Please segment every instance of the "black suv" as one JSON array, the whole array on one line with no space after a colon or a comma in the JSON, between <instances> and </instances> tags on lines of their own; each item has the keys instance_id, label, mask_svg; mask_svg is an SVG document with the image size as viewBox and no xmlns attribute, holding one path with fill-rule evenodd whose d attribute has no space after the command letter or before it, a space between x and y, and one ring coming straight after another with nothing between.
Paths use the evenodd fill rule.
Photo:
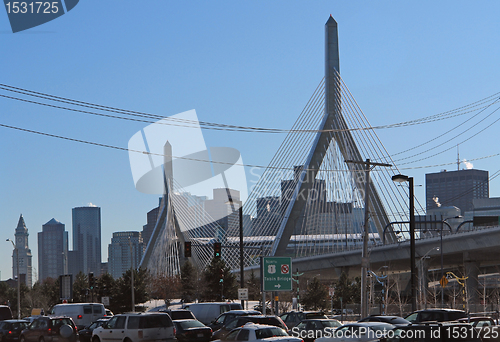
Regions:
<instances>
[{"instance_id":1,"label":"black suv","mask_svg":"<svg viewBox=\"0 0 500 342\"><path fill-rule=\"evenodd\" d=\"M260 311L252 310L231 310L221 314L218 318L213 321L209 326L214 331L218 330L219 329L227 323L239 316L259 315L263 315Z\"/></svg>"},{"instance_id":2,"label":"black suv","mask_svg":"<svg viewBox=\"0 0 500 342\"><path fill-rule=\"evenodd\" d=\"M37 318L29 325L27 329L22 330L19 339L20 342L61 342L59 341L77 342L79 337L76 326L71 318L60 316L50 316L52 317L43 316Z\"/></svg>"},{"instance_id":3,"label":"black suv","mask_svg":"<svg viewBox=\"0 0 500 342\"><path fill-rule=\"evenodd\" d=\"M248 316L240 316L230 321L223 326L218 330L213 332L212 339L222 339L232 330L236 328L244 325L249 322L252 322L258 324L263 324L275 326L279 327L286 331L288 330L285 324L279 317L275 316L252 315Z\"/></svg>"},{"instance_id":4,"label":"black suv","mask_svg":"<svg viewBox=\"0 0 500 342\"><path fill-rule=\"evenodd\" d=\"M162 309L158 311L161 312L168 313L172 320L191 319L196 320L196 318L194 314L190 311L185 309L181 309L175 310L166 309L164 310Z\"/></svg>"},{"instance_id":5,"label":"black suv","mask_svg":"<svg viewBox=\"0 0 500 342\"><path fill-rule=\"evenodd\" d=\"M428 322L430 321L439 322L443 322L456 321L462 318L468 318L467 312L461 310L449 309L445 309L435 308L433 309L427 309L416 311L412 313L404 318L412 323Z\"/></svg>"}]
</instances>

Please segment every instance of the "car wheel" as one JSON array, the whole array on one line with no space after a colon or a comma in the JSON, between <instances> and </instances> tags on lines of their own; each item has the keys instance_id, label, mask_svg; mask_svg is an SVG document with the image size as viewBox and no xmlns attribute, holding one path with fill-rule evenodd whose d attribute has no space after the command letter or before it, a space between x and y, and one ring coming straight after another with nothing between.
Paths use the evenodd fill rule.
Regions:
<instances>
[{"instance_id":1,"label":"car wheel","mask_svg":"<svg viewBox=\"0 0 500 342\"><path fill-rule=\"evenodd\" d=\"M132 342L131 339L127 338L123 341L126 342Z\"/></svg>"},{"instance_id":2,"label":"car wheel","mask_svg":"<svg viewBox=\"0 0 500 342\"><path fill-rule=\"evenodd\" d=\"M100 338L98 336L94 336L92 339L92 342L100 342Z\"/></svg>"},{"instance_id":3,"label":"car wheel","mask_svg":"<svg viewBox=\"0 0 500 342\"><path fill-rule=\"evenodd\" d=\"M40 336L39 342L45 342L43 335L41 338Z\"/></svg>"}]
</instances>

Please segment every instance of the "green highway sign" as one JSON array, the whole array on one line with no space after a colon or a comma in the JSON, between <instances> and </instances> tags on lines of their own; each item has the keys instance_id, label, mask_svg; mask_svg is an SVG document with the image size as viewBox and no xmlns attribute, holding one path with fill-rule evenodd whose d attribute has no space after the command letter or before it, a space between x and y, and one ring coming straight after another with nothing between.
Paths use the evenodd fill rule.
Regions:
<instances>
[{"instance_id":1,"label":"green highway sign","mask_svg":"<svg viewBox=\"0 0 500 342\"><path fill-rule=\"evenodd\" d=\"M264 292L275 291L292 291L292 270L291 257L263 257L263 286Z\"/></svg>"}]
</instances>

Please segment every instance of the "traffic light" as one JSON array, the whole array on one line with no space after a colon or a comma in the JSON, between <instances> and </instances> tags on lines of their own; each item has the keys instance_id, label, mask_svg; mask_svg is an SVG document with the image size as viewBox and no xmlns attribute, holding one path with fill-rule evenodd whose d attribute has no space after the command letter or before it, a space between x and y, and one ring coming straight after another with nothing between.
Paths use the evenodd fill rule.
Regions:
<instances>
[{"instance_id":1,"label":"traffic light","mask_svg":"<svg viewBox=\"0 0 500 342\"><path fill-rule=\"evenodd\" d=\"M89 288L92 290L94 286L94 276L93 272L90 272L88 275Z\"/></svg>"},{"instance_id":2,"label":"traffic light","mask_svg":"<svg viewBox=\"0 0 500 342\"><path fill-rule=\"evenodd\" d=\"M192 256L191 251L191 243L190 241L186 241L184 247L184 257L190 257Z\"/></svg>"},{"instance_id":3,"label":"traffic light","mask_svg":"<svg viewBox=\"0 0 500 342\"><path fill-rule=\"evenodd\" d=\"M215 242L214 245L214 258L219 259L221 258L221 243L219 242Z\"/></svg>"},{"instance_id":4,"label":"traffic light","mask_svg":"<svg viewBox=\"0 0 500 342\"><path fill-rule=\"evenodd\" d=\"M222 283L223 283L224 279L224 270L222 267L219 271L219 282Z\"/></svg>"}]
</instances>

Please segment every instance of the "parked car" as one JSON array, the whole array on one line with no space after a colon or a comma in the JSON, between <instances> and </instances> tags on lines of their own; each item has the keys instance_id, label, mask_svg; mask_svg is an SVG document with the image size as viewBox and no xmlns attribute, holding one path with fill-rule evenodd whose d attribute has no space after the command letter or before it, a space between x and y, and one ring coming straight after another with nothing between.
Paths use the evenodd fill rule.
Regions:
<instances>
[{"instance_id":1,"label":"parked car","mask_svg":"<svg viewBox=\"0 0 500 342\"><path fill-rule=\"evenodd\" d=\"M288 329L292 329L294 327L303 320L306 319L326 319L328 318L323 312L319 311L291 311L280 315L280 317L284 322L288 328Z\"/></svg>"},{"instance_id":2,"label":"parked car","mask_svg":"<svg viewBox=\"0 0 500 342\"><path fill-rule=\"evenodd\" d=\"M257 342L262 342L266 341L273 342L302 342L302 339L290 336L288 334L286 331L278 327L266 325L248 323L241 327L232 330L222 341L234 341Z\"/></svg>"},{"instance_id":3,"label":"parked car","mask_svg":"<svg viewBox=\"0 0 500 342\"><path fill-rule=\"evenodd\" d=\"M168 313L133 313L119 314L114 316L105 324L93 330L92 342L131 341L161 340L163 342L176 342L174 325Z\"/></svg>"},{"instance_id":4,"label":"parked car","mask_svg":"<svg viewBox=\"0 0 500 342\"><path fill-rule=\"evenodd\" d=\"M79 338L78 332L76 326L70 317L58 316L40 316L35 319L26 329L22 330L19 339L20 342L60 342L64 341L71 342L77 342Z\"/></svg>"},{"instance_id":5,"label":"parked car","mask_svg":"<svg viewBox=\"0 0 500 342\"><path fill-rule=\"evenodd\" d=\"M0 321L6 320L13 319L12 312L9 306L5 305L0 305Z\"/></svg>"},{"instance_id":6,"label":"parked car","mask_svg":"<svg viewBox=\"0 0 500 342\"><path fill-rule=\"evenodd\" d=\"M218 318L208 325L213 329L211 330L215 331L219 329L226 323L239 316L259 315L263 314L259 311L255 310L231 310L220 314Z\"/></svg>"},{"instance_id":7,"label":"parked car","mask_svg":"<svg viewBox=\"0 0 500 342\"><path fill-rule=\"evenodd\" d=\"M110 317L114 315L112 311L106 308L105 309L105 315L106 317Z\"/></svg>"},{"instance_id":8,"label":"parked car","mask_svg":"<svg viewBox=\"0 0 500 342\"><path fill-rule=\"evenodd\" d=\"M211 323L221 314L228 311L233 310L242 310L243 308L240 303L218 302L208 302L206 303L195 303L187 304L183 305L183 309L187 309L191 311L198 320L207 325Z\"/></svg>"},{"instance_id":9,"label":"parked car","mask_svg":"<svg viewBox=\"0 0 500 342\"><path fill-rule=\"evenodd\" d=\"M240 327L248 323L263 324L269 325L276 326L283 329L283 330L287 331L287 327L284 323L279 317L275 316L252 315L248 316L239 316L230 321L224 325L218 330L213 332L212 339L223 339L229 332L238 327Z\"/></svg>"},{"instance_id":10,"label":"parked car","mask_svg":"<svg viewBox=\"0 0 500 342\"><path fill-rule=\"evenodd\" d=\"M68 303L66 304L58 304L53 307L50 312L51 315L64 316L71 317L78 328L79 329L83 329L84 327L89 325L97 319L105 316L105 308L103 304L99 303Z\"/></svg>"},{"instance_id":11,"label":"parked car","mask_svg":"<svg viewBox=\"0 0 500 342\"><path fill-rule=\"evenodd\" d=\"M471 329L470 325L466 323L448 322L426 322L424 323L420 323L397 327L393 329L392 333L387 334L387 338L383 339L384 342L412 342L416 341L421 342L482 342L481 338L475 329Z\"/></svg>"},{"instance_id":12,"label":"parked car","mask_svg":"<svg viewBox=\"0 0 500 342\"><path fill-rule=\"evenodd\" d=\"M174 310L170 310L166 309L168 310L161 310L158 312L164 312L170 315L171 319L174 320L180 320L184 319L197 320L197 319L194 314L190 311L185 309Z\"/></svg>"},{"instance_id":13,"label":"parked car","mask_svg":"<svg viewBox=\"0 0 500 342\"><path fill-rule=\"evenodd\" d=\"M79 338L80 342L90 342L92 338L92 336L93 330L101 326L110 320L111 317L104 317L97 320L79 331Z\"/></svg>"},{"instance_id":14,"label":"parked car","mask_svg":"<svg viewBox=\"0 0 500 342\"><path fill-rule=\"evenodd\" d=\"M334 330L343 325L338 320L332 319L306 319L301 321L298 325L292 328L290 332L291 336L297 337L302 339L306 342L313 342L317 338L322 337L327 335L331 335Z\"/></svg>"},{"instance_id":15,"label":"parked car","mask_svg":"<svg viewBox=\"0 0 500 342\"><path fill-rule=\"evenodd\" d=\"M403 326L411 324L411 322L399 316L376 315L372 315L359 320L357 321L360 322L383 322L392 324L396 326Z\"/></svg>"},{"instance_id":16,"label":"parked car","mask_svg":"<svg viewBox=\"0 0 500 342\"><path fill-rule=\"evenodd\" d=\"M28 328L29 322L25 320L9 319L11 320L5 320L0 322L0 341L5 342L18 341L22 330Z\"/></svg>"},{"instance_id":17,"label":"parked car","mask_svg":"<svg viewBox=\"0 0 500 342\"><path fill-rule=\"evenodd\" d=\"M496 323L494 319L490 317L482 316L475 316L477 317L463 318L457 321L461 323L466 323L471 325L478 331L479 335L484 342L500 342L500 327L496 325Z\"/></svg>"},{"instance_id":18,"label":"parked car","mask_svg":"<svg viewBox=\"0 0 500 342\"><path fill-rule=\"evenodd\" d=\"M490 317L484 316L478 316L474 317L470 317L458 319L457 321L463 323L468 323L475 327L479 327L478 328L482 327L491 326L495 326L496 324L494 319Z\"/></svg>"},{"instance_id":19,"label":"parked car","mask_svg":"<svg viewBox=\"0 0 500 342\"><path fill-rule=\"evenodd\" d=\"M338 342L342 341L357 342L375 342L385 338L390 331L396 327L392 324L381 322L362 322L360 323L353 323L344 325L338 328L333 332L331 337L326 336L315 339L316 342Z\"/></svg>"},{"instance_id":20,"label":"parked car","mask_svg":"<svg viewBox=\"0 0 500 342\"><path fill-rule=\"evenodd\" d=\"M212 329L199 321L195 319L183 319L179 320L173 320L176 330L176 337L179 342L207 342L211 340L212 336Z\"/></svg>"},{"instance_id":21,"label":"parked car","mask_svg":"<svg viewBox=\"0 0 500 342\"><path fill-rule=\"evenodd\" d=\"M416 311L412 313L404 318L412 323L417 323L430 321L441 322L456 321L462 318L468 318L468 313L462 310L450 309L433 308L431 309L427 309Z\"/></svg>"}]
</instances>

